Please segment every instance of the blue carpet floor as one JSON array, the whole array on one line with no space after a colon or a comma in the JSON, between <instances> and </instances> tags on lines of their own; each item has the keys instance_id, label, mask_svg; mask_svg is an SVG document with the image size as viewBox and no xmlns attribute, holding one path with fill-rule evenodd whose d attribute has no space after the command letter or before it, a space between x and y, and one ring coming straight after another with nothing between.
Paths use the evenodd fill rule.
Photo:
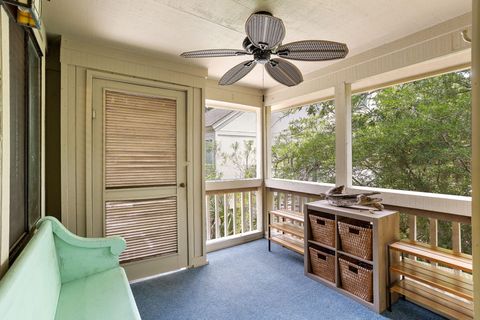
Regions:
<instances>
[{"instance_id":1,"label":"blue carpet floor","mask_svg":"<svg viewBox=\"0 0 480 320\"><path fill-rule=\"evenodd\" d=\"M278 320L315 319L410 319L430 320L442 318L409 302L400 301L393 306L393 311L379 315L339 293L304 276L303 269L303 257L272 243L272 252L268 252L266 239L253 242L208 254L209 265L200 268L181 271L156 278L132 284L132 289L143 320L172 319L245 319L259 320L274 319Z\"/></svg>"}]
</instances>

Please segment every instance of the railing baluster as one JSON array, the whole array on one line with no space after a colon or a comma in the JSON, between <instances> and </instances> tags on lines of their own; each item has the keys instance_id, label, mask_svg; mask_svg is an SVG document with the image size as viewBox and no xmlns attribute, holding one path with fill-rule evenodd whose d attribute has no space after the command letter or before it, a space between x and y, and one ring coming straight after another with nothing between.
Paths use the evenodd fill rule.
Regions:
<instances>
[{"instance_id":1,"label":"railing baluster","mask_svg":"<svg viewBox=\"0 0 480 320\"><path fill-rule=\"evenodd\" d=\"M409 234L408 236L410 240L415 241L417 240L417 217L414 215L408 215L408 222L409 230Z\"/></svg>"},{"instance_id":2,"label":"railing baluster","mask_svg":"<svg viewBox=\"0 0 480 320\"><path fill-rule=\"evenodd\" d=\"M436 247L438 246L438 220L433 218L429 218L429 240L430 245L432 245ZM438 264L436 263L430 263L435 266Z\"/></svg>"},{"instance_id":3,"label":"railing baluster","mask_svg":"<svg viewBox=\"0 0 480 320\"><path fill-rule=\"evenodd\" d=\"M243 233L245 232L244 227L244 202L245 204L244 199L244 192L242 192L241 195L241 232Z\"/></svg>"},{"instance_id":4,"label":"railing baluster","mask_svg":"<svg viewBox=\"0 0 480 320\"><path fill-rule=\"evenodd\" d=\"M280 208L280 193L278 192L276 192L276 197L275 201L276 205L276 209L279 210Z\"/></svg>"},{"instance_id":5,"label":"railing baluster","mask_svg":"<svg viewBox=\"0 0 480 320\"><path fill-rule=\"evenodd\" d=\"M438 246L438 220L433 218L429 218L429 230L430 234L429 235L430 245L437 246Z\"/></svg>"},{"instance_id":6,"label":"railing baluster","mask_svg":"<svg viewBox=\"0 0 480 320\"><path fill-rule=\"evenodd\" d=\"M210 204L211 196L207 195L206 196L206 214L207 212L206 226L207 240L210 240L211 238L211 217Z\"/></svg>"},{"instance_id":7,"label":"railing baluster","mask_svg":"<svg viewBox=\"0 0 480 320\"><path fill-rule=\"evenodd\" d=\"M409 240L414 241L418 240L417 239L417 217L414 215L408 215L408 219L409 235L408 233ZM408 256L413 259L416 260L416 257L412 256Z\"/></svg>"},{"instance_id":8,"label":"railing baluster","mask_svg":"<svg viewBox=\"0 0 480 320\"><path fill-rule=\"evenodd\" d=\"M460 253L462 249L461 246L461 226L460 222L452 222L452 250L456 253Z\"/></svg>"},{"instance_id":9,"label":"railing baluster","mask_svg":"<svg viewBox=\"0 0 480 320\"><path fill-rule=\"evenodd\" d=\"M215 193L214 198L214 203L215 221L215 237L217 240L220 236L220 221L218 205L218 197Z\"/></svg>"},{"instance_id":10,"label":"railing baluster","mask_svg":"<svg viewBox=\"0 0 480 320\"><path fill-rule=\"evenodd\" d=\"M303 213L304 213L304 209L305 199L303 196L300 196L299 199L299 209L300 209L299 211Z\"/></svg>"},{"instance_id":11,"label":"railing baluster","mask_svg":"<svg viewBox=\"0 0 480 320\"><path fill-rule=\"evenodd\" d=\"M251 190L248 194L249 213L249 231L252 231L252 218L253 214L252 213L253 209L252 204L252 193Z\"/></svg>"},{"instance_id":12,"label":"railing baluster","mask_svg":"<svg viewBox=\"0 0 480 320\"><path fill-rule=\"evenodd\" d=\"M454 253L461 253L462 248L461 247L461 224L458 222L452 222L452 249ZM461 270L454 270L455 275L456 274L461 274Z\"/></svg>"},{"instance_id":13,"label":"railing baluster","mask_svg":"<svg viewBox=\"0 0 480 320\"><path fill-rule=\"evenodd\" d=\"M286 199L287 195L286 193L282 193L283 197L282 198L282 209L287 209L287 205L286 207L287 202Z\"/></svg>"},{"instance_id":14,"label":"railing baluster","mask_svg":"<svg viewBox=\"0 0 480 320\"><path fill-rule=\"evenodd\" d=\"M236 198L236 193L233 193L233 215L232 219L233 223L233 233L235 236L236 232L236 202L237 196Z\"/></svg>"},{"instance_id":15,"label":"railing baluster","mask_svg":"<svg viewBox=\"0 0 480 320\"><path fill-rule=\"evenodd\" d=\"M225 192L224 197L224 237L228 236L228 208L227 199L227 195Z\"/></svg>"}]
</instances>

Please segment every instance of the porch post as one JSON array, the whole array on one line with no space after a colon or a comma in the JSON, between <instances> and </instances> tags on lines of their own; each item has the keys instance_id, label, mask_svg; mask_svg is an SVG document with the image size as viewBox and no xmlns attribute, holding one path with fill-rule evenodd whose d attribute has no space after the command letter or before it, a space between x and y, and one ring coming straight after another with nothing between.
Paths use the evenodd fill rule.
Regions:
<instances>
[{"instance_id":1,"label":"porch post","mask_svg":"<svg viewBox=\"0 0 480 320\"><path fill-rule=\"evenodd\" d=\"M351 143L352 139L351 122L351 85L343 82L335 87L335 109L336 127L335 131L336 137L336 156L335 160L336 166L336 186L345 185L346 187L350 187L352 182L352 147Z\"/></svg>"},{"instance_id":2,"label":"porch post","mask_svg":"<svg viewBox=\"0 0 480 320\"><path fill-rule=\"evenodd\" d=\"M474 297L474 301L475 319L480 319L480 41L480 0L473 0L472 17L473 24L472 27L472 114L472 231L473 241L472 245L473 263Z\"/></svg>"},{"instance_id":3,"label":"porch post","mask_svg":"<svg viewBox=\"0 0 480 320\"><path fill-rule=\"evenodd\" d=\"M263 174L262 178L263 180L262 184L263 196L263 206L262 210L263 216L263 227L264 237L268 239L268 215L270 210L273 209L273 193L266 188L265 181L272 178L271 161L271 106L264 106L262 110L262 119L261 123L262 139L262 146Z\"/></svg>"}]
</instances>

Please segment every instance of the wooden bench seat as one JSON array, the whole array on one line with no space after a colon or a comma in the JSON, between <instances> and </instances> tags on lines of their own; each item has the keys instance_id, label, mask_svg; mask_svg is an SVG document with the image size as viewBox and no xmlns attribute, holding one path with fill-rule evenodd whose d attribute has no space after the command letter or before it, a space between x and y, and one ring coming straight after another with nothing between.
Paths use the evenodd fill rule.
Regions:
<instances>
[{"instance_id":1,"label":"wooden bench seat","mask_svg":"<svg viewBox=\"0 0 480 320\"><path fill-rule=\"evenodd\" d=\"M473 303L454 297L417 281L408 279L403 279L390 288L390 291L403 295L408 299L428 309L433 310L441 315L451 319L473 319Z\"/></svg>"},{"instance_id":2,"label":"wooden bench seat","mask_svg":"<svg viewBox=\"0 0 480 320\"><path fill-rule=\"evenodd\" d=\"M84 238L76 236L67 230L59 221L52 217L45 217L39 221L37 231L0 282L0 320L65 320L92 319L141 320L127 277L124 270L119 264L119 256L126 246L125 242L121 237L98 238Z\"/></svg>"},{"instance_id":3,"label":"wooden bench seat","mask_svg":"<svg viewBox=\"0 0 480 320\"><path fill-rule=\"evenodd\" d=\"M432 262L436 262L455 269L471 273L472 271L472 260L470 256L459 253L454 253L453 251L417 242L409 240L401 240L390 245L390 249L412 255Z\"/></svg>"}]
</instances>

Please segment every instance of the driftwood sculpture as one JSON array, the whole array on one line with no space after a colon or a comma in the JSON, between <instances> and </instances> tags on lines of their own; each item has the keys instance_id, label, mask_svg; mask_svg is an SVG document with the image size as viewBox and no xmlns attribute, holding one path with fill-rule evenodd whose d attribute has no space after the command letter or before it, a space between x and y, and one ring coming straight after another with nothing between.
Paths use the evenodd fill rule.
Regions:
<instances>
[{"instance_id":1,"label":"driftwood sculpture","mask_svg":"<svg viewBox=\"0 0 480 320\"><path fill-rule=\"evenodd\" d=\"M353 194L347 194L343 193L345 189L344 185L336 187L330 189L324 194L326 199L331 205L345 207L351 207L355 205L370 206L378 210L383 210L384 207L382 203L382 198L372 197L370 196L378 194L380 193L378 192L359 193Z\"/></svg>"}]
</instances>

